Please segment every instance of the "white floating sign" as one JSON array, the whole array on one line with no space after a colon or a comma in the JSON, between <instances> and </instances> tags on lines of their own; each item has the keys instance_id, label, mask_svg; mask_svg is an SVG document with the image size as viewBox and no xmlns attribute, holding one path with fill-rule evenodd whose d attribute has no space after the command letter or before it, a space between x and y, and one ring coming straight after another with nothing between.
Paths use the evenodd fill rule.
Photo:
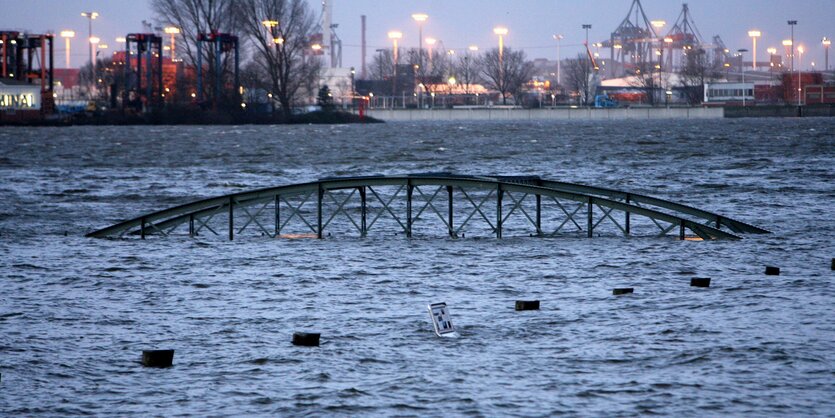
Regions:
<instances>
[{"instance_id":1,"label":"white floating sign","mask_svg":"<svg viewBox=\"0 0 835 418\"><path fill-rule=\"evenodd\" d=\"M446 334L454 333L455 330L450 318L449 310L445 302L435 303L428 306L428 309L433 322L435 333L439 336L443 336Z\"/></svg>"}]
</instances>

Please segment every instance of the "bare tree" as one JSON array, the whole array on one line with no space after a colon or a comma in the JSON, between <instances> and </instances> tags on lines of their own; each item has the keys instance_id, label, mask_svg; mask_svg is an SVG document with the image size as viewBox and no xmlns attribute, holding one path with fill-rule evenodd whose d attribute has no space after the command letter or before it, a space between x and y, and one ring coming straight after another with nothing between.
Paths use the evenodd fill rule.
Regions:
<instances>
[{"instance_id":1,"label":"bare tree","mask_svg":"<svg viewBox=\"0 0 835 418\"><path fill-rule=\"evenodd\" d=\"M410 49L407 53L407 63L414 69L416 82L424 85L428 92L434 91L436 86L444 83L451 73L449 62L446 51L440 50L432 50L431 54L427 51L420 51L417 49Z\"/></svg>"},{"instance_id":2,"label":"bare tree","mask_svg":"<svg viewBox=\"0 0 835 418\"><path fill-rule=\"evenodd\" d=\"M253 49L254 61L260 65L269 78L271 91L278 102L285 118L289 118L293 107L304 98L312 96L322 67L322 62L317 56L313 56L310 46L310 38L314 30L314 18L307 1L303 0L238 0L235 9L239 28L247 37Z\"/></svg>"},{"instance_id":3,"label":"bare tree","mask_svg":"<svg viewBox=\"0 0 835 418\"><path fill-rule=\"evenodd\" d=\"M578 95L579 102L584 105L589 105L592 100L592 84L593 68L591 62L586 54L578 54L576 58L567 60L564 72L562 76L566 85L570 90Z\"/></svg>"},{"instance_id":4,"label":"bare tree","mask_svg":"<svg viewBox=\"0 0 835 418\"><path fill-rule=\"evenodd\" d=\"M378 53L374 56L371 64L370 65L369 72L372 79L377 80L381 80L390 79L394 73L394 65L393 61L392 50L386 49L377 50Z\"/></svg>"},{"instance_id":5,"label":"bare tree","mask_svg":"<svg viewBox=\"0 0 835 418\"><path fill-rule=\"evenodd\" d=\"M633 87L637 87L643 90L647 99L647 103L654 106L658 103L659 98L657 92L669 86L669 78L659 68L655 68L652 64L646 63L636 70L634 79L630 83Z\"/></svg>"},{"instance_id":6,"label":"bare tree","mask_svg":"<svg viewBox=\"0 0 835 418\"><path fill-rule=\"evenodd\" d=\"M507 104L507 98L509 95L516 96L520 93L522 88L531 78L534 72L534 68L533 63L527 61L523 51L515 51L510 48L505 48L500 56L499 48L495 48L486 52L478 61L482 76L486 86L499 92L502 96L503 104Z\"/></svg>"},{"instance_id":7,"label":"bare tree","mask_svg":"<svg viewBox=\"0 0 835 418\"><path fill-rule=\"evenodd\" d=\"M685 63L678 73L680 86L690 105L696 105L700 103L704 100L704 84L720 77L710 62L704 49L699 49L688 53L685 57Z\"/></svg>"},{"instance_id":8,"label":"bare tree","mask_svg":"<svg viewBox=\"0 0 835 418\"><path fill-rule=\"evenodd\" d=\"M197 40L201 34L213 32L231 33L235 27L235 16L232 10L236 3L231 0L151 0L151 7L155 14L157 22L163 25L173 25L179 28L181 32L182 42L178 42L178 56L182 57L191 67L196 67L198 53L202 53L204 62L209 63L215 62L215 48L204 48L199 52L197 48ZM223 77L233 63L230 54L224 54L222 65L221 74L215 74L214 66L208 65L206 75L207 86L212 84L217 76Z\"/></svg>"},{"instance_id":9,"label":"bare tree","mask_svg":"<svg viewBox=\"0 0 835 418\"><path fill-rule=\"evenodd\" d=\"M480 82L480 73L481 71L478 65L478 57L474 57L468 53L458 57L457 63L454 67L454 75L458 83L462 85L465 94L470 95L472 86Z\"/></svg>"}]
</instances>

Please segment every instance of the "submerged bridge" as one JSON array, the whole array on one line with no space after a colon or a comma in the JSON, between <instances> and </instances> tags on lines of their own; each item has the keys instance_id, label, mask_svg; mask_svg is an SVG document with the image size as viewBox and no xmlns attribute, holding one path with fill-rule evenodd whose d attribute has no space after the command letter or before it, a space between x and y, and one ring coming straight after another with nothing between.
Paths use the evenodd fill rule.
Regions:
<instances>
[{"instance_id":1,"label":"submerged bridge","mask_svg":"<svg viewBox=\"0 0 835 418\"><path fill-rule=\"evenodd\" d=\"M335 235L402 234L406 236L447 236L453 238L471 236L529 236L544 237L567 236L669 236L684 240L741 239L738 234L749 233L763 234L769 231L701 209L641 194L543 179L537 176L474 176L445 173L326 178L311 182L259 189L205 199L142 215L87 234L96 238L195 236L201 235L226 236L231 240L240 235L265 236L276 238L322 238Z\"/></svg>"}]
</instances>

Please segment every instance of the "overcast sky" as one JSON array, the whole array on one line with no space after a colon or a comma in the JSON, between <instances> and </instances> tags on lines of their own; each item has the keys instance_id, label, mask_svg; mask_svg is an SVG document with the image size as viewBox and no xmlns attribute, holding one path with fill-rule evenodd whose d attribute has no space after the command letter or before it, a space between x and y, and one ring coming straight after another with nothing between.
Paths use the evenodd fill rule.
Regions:
<instances>
[{"instance_id":1,"label":"overcast sky","mask_svg":"<svg viewBox=\"0 0 835 418\"><path fill-rule=\"evenodd\" d=\"M564 34L562 57L576 54L584 37L581 25L587 23L594 25L589 35L592 41L604 41L625 17L632 0L333 0L334 20L339 25L337 32L343 41L343 65L360 67L360 15L366 14L368 24L367 39L369 60L376 49L391 47L386 33L394 28L404 33L401 46L412 47L417 45L418 31L416 23L411 19L411 13L424 12L430 16L424 28L424 37L433 37L442 41L447 48L465 48L469 45L493 48L498 42L491 29L498 25L506 26L510 31L505 40L506 46L524 49L530 58L556 58L556 42L551 38L555 33ZM773 46L781 50L781 40L791 37L786 20L799 20L794 37L808 51L803 59L805 68L813 61L822 68L824 55L821 38L835 36L835 0L693 0L689 2L693 18L702 35L708 42L718 33L730 49L753 48L747 30L757 28L764 34L758 42L758 60L766 61L766 48ZM151 20L153 15L147 0L0 0L0 29L23 29L31 32L75 30L78 36L73 42L73 66L81 64L88 57L83 41L87 33L87 22L79 12L91 10L99 12L101 16L94 23L92 31L113 49L116 45L115 38L130 32L142 32L142 20ZM666 0L642 0L649 19L666 20L669 28L678 16L682 2ZM64 47L60 42L56 62L61 66ZM320 0L309 0L319 16Z\"/></svg>"}]
</instances>

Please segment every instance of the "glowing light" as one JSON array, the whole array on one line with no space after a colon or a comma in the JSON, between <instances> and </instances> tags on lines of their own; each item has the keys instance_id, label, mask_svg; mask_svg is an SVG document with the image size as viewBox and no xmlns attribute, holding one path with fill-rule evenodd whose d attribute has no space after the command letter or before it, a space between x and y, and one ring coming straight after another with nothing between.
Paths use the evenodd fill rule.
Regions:
<instances>
[{"instance_id":1,"label":"glowing light","mask_svg":"<svg viewBox=\"0 0 835 418\"><path fill-rule=\"evenodd\" d=\"M494 34L501 36L507 35L509 32L509 30L507 28L503 27L495 27L493 30Z\"/></svg>"},{"instance_id":2,"label":"glowing light","mask_svg":"<svg viewBox=\"0 0 835 418\"><path fill-rule=\"evenodd\" d=\"M412 17L415 21L420 22L425 22L428 18L429 17L427 14L421 13L414 13L416 14L412 14Z\"/></svg>"},{"instance_id":3,"label":"glowing light","mask_svg":"<svg viewBox=\"0 0 835 418\"><path fill-rule=\"evenodd\" d=\"M71 30L65 30L60 32L60 36L66 38L71 38L75 37L75 32Z\"/></svg>"},{"instance_id":4,"label":"glowing light","mask_svg":"<svg viewBox=\"0 0 835 418\"><path fill-rule=\"evenodd\" d=\"M164 28L164 32L167 34L173 35L178 34L181 32L179 28L170 26Z\"/></svg>"},{"instance_id":5,"label":"glowing light","mask_svg":"<svg viewBox=\"0 0 835 418\"><path fill-rule=\"evenodd\" d=\"M402 34L401 32L397 31L391 31L389 32L388 33L388 38L391 39L401 39L403 35Z\"/></svg>"}]
</instances>

